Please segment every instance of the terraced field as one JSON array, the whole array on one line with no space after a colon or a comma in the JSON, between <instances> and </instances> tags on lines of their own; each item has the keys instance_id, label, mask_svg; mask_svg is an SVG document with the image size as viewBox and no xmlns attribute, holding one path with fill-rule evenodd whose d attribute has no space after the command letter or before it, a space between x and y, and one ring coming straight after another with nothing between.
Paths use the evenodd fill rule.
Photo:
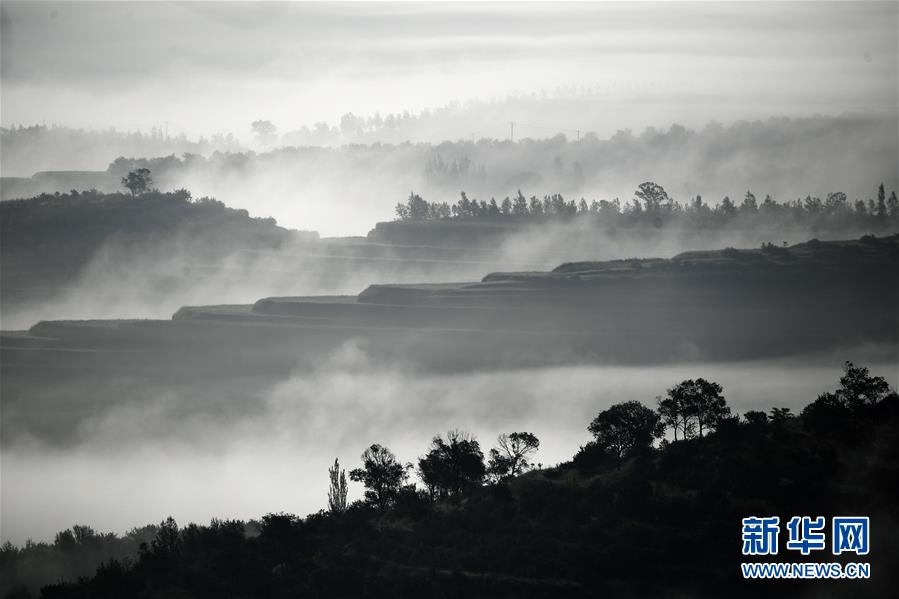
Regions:
<instances>
[{"instance_id":1,"label":"terraced field","mask_svg":"<svg viewBox=\"0 0 899 599\"><path fill-rule=\"evenodd\" d=\"M16 366L36 364L66 368L96 367L181 372L179 356L190 355L191 371L226 376L241 373L285 371L349 340L364 339L381 359L405 362L419 368L443 370L601 362L663 362L685 358L711 360L751 359L865 343L896 344L899 331L899 236L848 242L813 242L786 248L685 253L668 260L633 260L563 264L552 271L495 273L471 283L371 285L357 296L267 297L248 305L190 306L178 310L171 320L51 321L39 323L26 332L3 333L3 363L10 379L20 378Z\"/></svg>"}]
</instances>

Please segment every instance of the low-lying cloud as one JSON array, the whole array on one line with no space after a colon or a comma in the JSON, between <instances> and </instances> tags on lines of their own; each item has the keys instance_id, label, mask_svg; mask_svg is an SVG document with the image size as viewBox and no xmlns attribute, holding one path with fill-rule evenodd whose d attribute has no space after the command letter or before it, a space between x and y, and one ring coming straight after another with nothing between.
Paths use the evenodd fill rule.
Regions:
<instances>
[{"instance_id":1,"label":"low-lying cloud","mask_svg":"<svg viewBox=\"0 0 899 599\"><path fill-rule=\"evenodd\" d=\"M875 374L885 375L894 387L897 382L893 367L873 348L858 348L847 354L727 364L680 364L647 368L586 366L444 375L419 373L399 365L386 369L371 361L371 348L352 340L335 352L324 356L315 370L301 369L281 381L253 378L185 384L146 385L135 381L110 380L89 389L71 385L57 401L71 407L67 425L75 429L61 445L28 433L23 414L10 414L22 425L15 436L5 435L3 451L3 537L19 543L26 538L45 539L76 521L118 531L173 515L180 521L206 521L212 517L253 518L279 509L303 514L324 508L328 466L336 456L346 468L356 467L361 451L375 441L391 448L402 461L415 462L434 435L456 427L476 434L486 452L498 433L524 429L536 433L543 442L536 460L548 466L568 459L590 438L585 427L596 413L610 404L633 399L653 406L654 398L682 379L700 376L722 383L729 404L738 412L782 406L798 411L821 392L835 387L844 358L870 365ZM117 401L77 408L107 394L114 394ZM361 489L353 483L350 498L361 498Z\"/></svg>"}]
</instances>

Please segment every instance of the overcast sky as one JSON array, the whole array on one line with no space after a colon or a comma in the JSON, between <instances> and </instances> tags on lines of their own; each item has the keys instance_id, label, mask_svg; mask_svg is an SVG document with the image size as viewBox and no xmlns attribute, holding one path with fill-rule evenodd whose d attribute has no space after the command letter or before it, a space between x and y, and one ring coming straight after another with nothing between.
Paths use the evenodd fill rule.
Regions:
<instances>
[{"instance_id":1,"label":"overcast sky","mask_svg":"<svg viewBox=\"0 0 899 599\"><path fill-rule=\"evenodd\" d=\"M283 131L325 119L333 124L346 111L364 115L439 106L455 100L482 99L578 84L595 88L610 108L609 122L596 124L600 133L615 129L614 107L638 102L646 106L647 124L654 124L654 110L683 123L777 115L836 114L847 111L897 111L897 3L830 2L772 3L738 2L714 3L487 4L455 4L109 3L2 2L2 124L57 123L74 126L143 129L169 121L170 130L195 135L221 131L249 137L249 121L270 118Z\"/></svg>"}]
</instances>

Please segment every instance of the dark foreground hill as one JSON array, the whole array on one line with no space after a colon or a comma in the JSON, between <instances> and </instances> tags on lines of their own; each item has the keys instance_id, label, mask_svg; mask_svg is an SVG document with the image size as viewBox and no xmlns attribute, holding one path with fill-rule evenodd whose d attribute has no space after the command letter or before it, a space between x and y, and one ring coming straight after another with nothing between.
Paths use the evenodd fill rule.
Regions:
<instances>
[{"instance_id":1,"label":"dark foreground hill","mask_svg":"<svg viewBox=\"0 0 899 599\"><path fill-rule=\"evenodd\" d=\"M587 444L570 462L484 486L474 486L440 501L408 486L383 506L358 501L345 512L322 512L301 518L286 514L268 514L260 522L214 521L209 525L179 527L172 519L143 531L151 537L126 559L118 539L60 533L55 544L2 549L0 563L10 597L29 597L28 588L13 586L44 568L67 573L87 559L105 560L94 575L53 583L40 592L45 599L136 597L232 598L331 597L757 597L888 597L899 580L899 494L894 483L899 462L899 398L879 379L849 376L850 364L837 392L823 394L796 418L787 411L749 412L741 419L723 417L706 437L633 448L620 466L599 444ZM870 554L832 556L829 548L806 557L785 547L786 529L781 532L777 556L749 557L741 555L741 518L777 515L784 524L793 516L868 516L871 520ZM870 563L869 580L743 580L740 562ZM138 530L127 541L138 544Z\"/></svg>"}]
</instances>

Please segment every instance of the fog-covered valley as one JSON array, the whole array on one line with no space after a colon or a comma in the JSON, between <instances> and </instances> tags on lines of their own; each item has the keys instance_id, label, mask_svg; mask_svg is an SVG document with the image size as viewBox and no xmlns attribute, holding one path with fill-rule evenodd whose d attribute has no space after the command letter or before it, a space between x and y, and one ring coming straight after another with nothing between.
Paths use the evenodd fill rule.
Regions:
<instances>
[{"instance_id":1,"label":"fog-covered valley","mask_svg":"<svg viewBox=\"0 0 899 599\"><path fill-rule=\"evenodd\" d=\"M860 113L800 118L776 118L728 123L705 122L692 129L671 121L656 129L622 130L602 138L587 132L580 138L543 132L511 142L508 138L482 137L433 143L345 144L337 147L291 146L239 152L188 151L138 156L118 154L101 142L95 144L109 153L90 171L72 172L58 168L31 177L42 165L18 168L26 178L5 178L2 199L95 188L107 192L121 190L121 179L134 168L150 168L155 185L164 191L187 188L197 197L210 196L258 217L272 217L285 227L317 231L324 236L364 235L376 222L392 218L394 206L412 191L433 202L454 202L464 190L470 198L499 202L521 191L528 197L559 193L570 199L631 201L635 186L648 179L660 183L675 199L686 203L699 194L712 206L727 196L738 203L749 189L761 200L768 195L780 202L843 191L851 200L873 198L880 183L890 190L899 187L895 167L899 155L896 116ZM18 132L2 133L5 161L19 159ZM47 135L43 146L55 147L53 135ZM16 171L11 164L4 167L5 174Z\"/></svg>"},{"instance_id":2,"label":"fog-covered valley","mask_svg":"<svg viewBox=\"0 0 899 599\"><path fill-rule=\"evenodd\" d=\"M380 4L3 2L0 19L0 599L116 597L430 597L751 596L759 590L737 577L739 518L753 514L869 515L874 524L871 585L764 587L815 597L877 595L895 582L899 499L891 485L899 449L899 115L897 7L889 3Z\"/></svg>"},{"instance_id":3,"label":"fog-covered valley","mask_svg":"<svg viewBox=\"0 0 899 599\"><path fill-rule=\"evenodd\" d=\"M327 469L335 457L352 465L366 446L376 442L389 446L403 461L416 461L434 435L456 427L472 432L488 447L502 431L532 429L542 441L537 460L549 466L566 460L591 438L585 425L595 413L616 402L634 400L650 404L676 382L700 374L723 384L728 402L739 412L785 406L795 411L832 386L844 359L865 363L896 386L895 348L869 347L803 357L730 363L686 363L649 367L587 365L478 373L433 375L397 364L387 369L370 361L374 348L351 342L331 353L320 355L320 367L281 377L239 377L216 382L142 384L134 380L96 381L52 386L24 405L4 405L5 419L16 427L4 429L4 511L21 515L4 523L4 534L15 543L48 538L75 523L89 523L96 528L122 533L139 523L157 522L172 514L180 522L206 522L212 517L250 519L269 512L311 513L323 508ZM351 499L361 498L361 488L351 487ZM58 415L51 420L41 415L50 409ZM58 490L65 489L66 502L60 503ZM56 406L63 401L69 406L64 412Z\"/></svg>"}]
</instances>

